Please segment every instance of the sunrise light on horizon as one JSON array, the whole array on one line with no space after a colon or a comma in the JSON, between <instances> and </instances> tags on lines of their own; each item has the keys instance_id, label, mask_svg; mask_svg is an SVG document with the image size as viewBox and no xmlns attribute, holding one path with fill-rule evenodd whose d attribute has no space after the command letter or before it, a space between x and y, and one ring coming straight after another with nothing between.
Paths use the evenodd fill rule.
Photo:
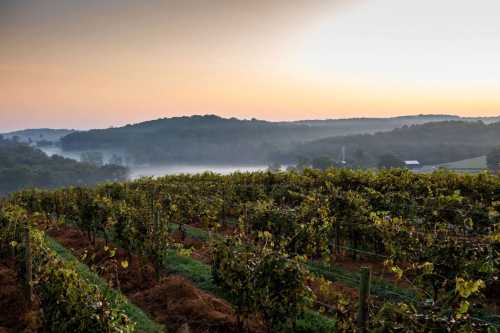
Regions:
<instances>
[{"instance_id":1,"label":"sunrise light on horizon","mask_svg":"<svg viewBox=\"0 0 500 333\"><path fill-rule=\"evenodd\" d=\"M500 116L500 27L500 3L494 0L462 1L341 0L337 1L275 0L266 1L134 0L85 1L51 0L5 0L0 5L0 131L35 127L96 128L120 125L163 117L199 114L215 114L228 117L286 120L360 117L379 117L420 114L450 114L466 116Z\"/></svg>"}]
</instances>

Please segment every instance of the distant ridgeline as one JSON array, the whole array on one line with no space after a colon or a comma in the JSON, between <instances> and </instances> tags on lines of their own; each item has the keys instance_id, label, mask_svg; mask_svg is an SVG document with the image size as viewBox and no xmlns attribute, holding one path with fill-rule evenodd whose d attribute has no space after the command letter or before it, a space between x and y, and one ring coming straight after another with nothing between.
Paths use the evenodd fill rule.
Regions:
<instances>
[{"instance_id":1,"label":"distant ridgeline","mask_svg":"<svg viewBox=\"0 0 500 333\"><path fill-rule=\"evenodd\" d=\"M303 144L289 151L289 159L293 156L313 157L337 154L344 147L347 163L356 166L377 166L380 157L386 154L390 154L402 160L418 160L422 164L429 165L465 159L485 155L500 144L500 122L488 124L480 122L448 121L430 123L419 125L407 126L388 132L378 133L371 135L355 135L317 140Z\"/></svg>"},{"instance_id":2,"label":"distant ridgeline","mask_svg":"<svg viewBox=\"0 0 500 333\"><path fill-rule=\"evenodd\" d=\"M59 141L63 137L71 133L75 132L75 130L67 129L57 129L41 128L36 129L28 129L22 130L1 134L5 139L9 139L20 142L37 144L38 143L54 143Z\"/></svg>"},{"instance_id":3,"label":"distant ridgeline","mask_svg":"<svg viewBox=\"0 0 500 333\"><path fill-rule=\"evenodd\" d=\"M74 160L64 158L56 155L49 157L41 151L23 143L18 143L11 140L5 140L0 135L0 195L4 195L11 192L27 188L35 187L44 188L54 188L72 185L93 185L101 182L110 180L117 181L126 179L127 173L127 169L123 167L114 165L108 165L100 167L85 163L81 163Z\"/></svg>"},{"instance_id":4,"label":"distant ridgeline","mask_svg":"<svg viewBox=\"0 0 500 333\"><path fill-rule=\"evenodd\" d=\"M227 119L214 116L197 116L160 119L122 127L71 133L61 138L62 148L67 151L78 151L99 150L124 152L130 160L136 163L160 164L165 163L240 163L257 164L274 162L285 163L295 163L301 158L312 158L325 155L332 159L338 157L343 145L346 146L346 158L352 165L373 166L380 155L390 153L405 159L418 159L425 163L437 163L478 156L487 152L492 146L500 144L499 124L484 125L499 118L482 118L483 123L467 117L467 123L457 116L437 115L379 118L367 118L336 120L308 120L293 122L271 122L256 120ZM403 126L411 126L386 133L369 136L365 133L387 132ZM444 120L453 122L438 123L421 126L416 125ZM365 135L345 136L364 133Z\"/></svg>"}]
</instances>

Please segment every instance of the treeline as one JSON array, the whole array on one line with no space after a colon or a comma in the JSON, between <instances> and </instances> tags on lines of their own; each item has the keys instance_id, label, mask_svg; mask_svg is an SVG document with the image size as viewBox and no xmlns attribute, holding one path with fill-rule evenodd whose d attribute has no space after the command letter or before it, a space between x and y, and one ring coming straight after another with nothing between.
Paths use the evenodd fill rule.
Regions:
<instances>
[{"instance_id":1,"label":"treeline","mask_svg":"<svg viewBox=\"0 0 500 333\"><path fill-rule=\"evenodd\" d=\"M114 165L107 165L99 167L86 163L82 163L55 155L51 157L49 157L41 151L33 148L25 144L6 140L0 137L0 195L4 195L8 193L27 188L35 187L40 188L55 188L73 185L91 185L110 180L117 181L126 179L128 172L126 168Z\"/></svg>"},{"instance_id":2,"label":"treeline","mask_svg":"<svg viewBox=\"0 0 500 333\"><path fill-rule=\"evenodd\" d=\"M238 163L255 164L277 162L289 164L294 163L302 156L312 158L326 155L330 158L338 158L342 145L348 144L347 156L353 164L363 166L376 166L379 155L394 153L402 158L415 159L425 155L424 161L437 161L448 162L463 158L474 157L487 152L492 143L500 144L499 135L484 135L499 129L497 125L485 125L481 122L457 121L407 127L383 134L338 137L342 135L388 131L399 127L446 119L455 119L448 116L422 116L379 119L361 119L285 122L270 122L258 120L242 120L234 118L227 119L214 116L192 116L160 119L122 127L72 133L61 139L62 149L70 151L119 151L125 153L127 160L137 163L163 164L168 163Z\"/></svg>"},{"instance_id":3,"label":"treeline","mask_svg":"<svg viewBox=\"0 0 500 333\"><path fill-rule=\"evenodd\" d=\"M315 135L315 130L309 126L290 123L276 123L254 120L225 119L215 116L193 116L154 120L124 127L73 133L61 139L62 149L75 151L92 150L116 150L125 151L129 160L138 163L149 163L153 164L166 163L208 163L212 162L223 163L243 162L248 163L260 163L268 161L274 152L283 147L289 147L293 142L300 140L299 136L311 137Z\"/></svg>"},{"instance_id":4,"label":"treeline","mask_svg":"<svg viewBox=\"0 0 500 333\"><path fill-rule=\"evenodd\" d=\"M59 129L41 128L36 129L28 129L10 132L1 134L5 139L9 139L15 141L27 143L40 143L38 142L47 143L54 143L59 141L62 137L76 131L69 129Z\"/></svg>"},{"instance_id":5,"label":"treeline","mask_svg":"<svg viewBox=\"0 0 500 333\"><path fill-rule=\"evenodd\" d=\"M383 132L374 134L356 135L330 138L314 141L300 145L279 157L282 161L293 160L311 160L321 157L339 160L341 155L342 147L345 147L345 156L348 166L367 167L378 167L382 162L390 157L399 160L418 160L420 164L429 165L455 161L479 156L487 154L500 144L500 122L489 124L481 122L447 121L407 126L388 132Z\"/></svg>"}]
</instances>

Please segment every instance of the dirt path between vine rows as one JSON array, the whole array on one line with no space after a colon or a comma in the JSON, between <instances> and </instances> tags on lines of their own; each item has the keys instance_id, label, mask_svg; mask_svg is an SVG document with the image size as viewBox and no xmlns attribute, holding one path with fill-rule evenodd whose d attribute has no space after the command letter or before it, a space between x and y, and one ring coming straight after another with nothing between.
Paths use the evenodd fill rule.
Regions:
<instances>
[{"instance_id":1,"label":"dirt path between vine rows","mask_svg":"<svg viewBox=\"0 0 500 333\"><path fill-rule=\"evenodd\" d=\"M14 261L3 258L0 261L0 333L13 332L36 332L39 325L39 303L37 299L29 306L24 301L23 287L22 283L17 274Z\"/></svg>"},{"instance_id":2,"label":"dirt path between vine rows","mask_svg":"<svg viewBox=\"0 0 500 333\"><path fill-rule=\"evenodd\" d=\"M108 245L117 251L111 261L109 257L109 251L104 250L106 245L103 239L98 239L95 246L90 243L85 235L77 229L62 227L63 228L49 230L47 234L54 238L80 259L86 251L86 260L81 260L90 265L95 262L96 267L105 267L97 272L114 287L119 289L128 297L130 301L138 306L151 316L154 320L164 325L169 332L182 331L183 327L189 326L189 332L196 333L225 333L238 332L234 311L229 303L195 287L190 281L179 275L165 275L157 282L152 264L144 258L129 255L123 248ZM260 323L252 323L251 332L258 333L265 331ZM126 260L129 266L125 269L119 264ZM93 261L89 262L90 257L94 257ZM114 259L117 264L110 264Z\"/></svg>"},{"instance_id":3,"label":"dirt path between vine rows","mask_svg":"<svg viewBox=\"0 0 500 333\"><path fill-rule=\"evenodd\" d=\"M338 281L332 282L327 286L323 285L317 280L309 280L309 285L316 297L315 308L325 308L324 311L329 314L335 314L336 310L339 306L339 299L343 302L347 302L348 305L342 307L344 312L346 307L353 307L358 302L359 294L357 289L346 285ZM185 246L192 249L191 256L192 258L205 264L211 264L211 254L207 242L188 236L182 237L180 232L177 231L173 233L174 239Z\"/></svg>"}]
</instances>

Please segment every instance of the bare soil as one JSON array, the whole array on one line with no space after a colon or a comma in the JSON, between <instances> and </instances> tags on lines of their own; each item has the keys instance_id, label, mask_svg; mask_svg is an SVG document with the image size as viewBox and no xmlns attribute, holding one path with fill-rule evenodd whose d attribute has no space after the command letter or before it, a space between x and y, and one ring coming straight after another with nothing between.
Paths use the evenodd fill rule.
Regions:
<instances>
[{"instance_id":1,"label":"bare soil","mask_svg":"<svg viewBox=\"0 0 500 333\"><path fill-rule=\"evenodd\" d=\"M89 242L85 234L74 228L64 227L50 230L47 233L73 252L74 256L81 257L86 253L86 263L91 266L101 267L97 272L114 287L118 288L135 304L145 311L156 321L165 325L169 333L189 327L189 331L193 333L220 332L239 332L236 323L236 317L230 304L194 286L189 280L177 275L167 275L157 281L153 265L144 258L132 256L123 249L108 244L108 248L116 249L115 255L111 258L105 249L106 243L99 238L94 246ZM261 325L253 325L249 331L257 333L264 331ZM127 259L129 264L127 268L123 268L119 263ZM93 257L92 261L88 260Z\"/></svg>"},{"instance_id":2,"label":"bare soil","mask_svg":"<svg viewBox=\"0 0 500 333\"><path fill-rule=\"evenodd\" d=\"M328 286L328 290L320 290L322 286L321 286L316 282L310 281L309 286L316 296L317 300L314 308L326 307L329 308L337 308L339 297L341 297L351 305L355 304L359 298L359 294L357 289L346 285L339 281L333 282ZM211 264L211 254L206 242L191 238L187 236L183 238L176 234L174 236L176 241L180 242L185 246L190 247L191 245L193 250L191 254L192 258L207 264Z\"/></svg>"},{"instance_id":3,"label":"bare soil","mask_svg":"<svg viewBox=\"0 0 500 333\"><path fill-rule=\"evenodd\" d=\"M27 304L24 299L23 287L22 282L19 278L15 269L15 262L4 258L0 260L0 332L37 332L40 324L39 315L40 311L40 307L37 297L31 304Z\"/></svg>"},{"instance_id":4,"label":"bare soil","mask_svg":"<svg viewBox=\"0 0 500 333\"><path fill-rule=\"evenodd\" d=\"M198 289L185 279L179 276L170 276L165 278L159 283L149 289L129 295L131 301L140 307L147 310L157 321L165 325L167 329L176 330L186 323L189 325L191 332L235 332L236 326L236 322L230 305L223 301L209 294Z\"/></svg>"}]
</instances>

